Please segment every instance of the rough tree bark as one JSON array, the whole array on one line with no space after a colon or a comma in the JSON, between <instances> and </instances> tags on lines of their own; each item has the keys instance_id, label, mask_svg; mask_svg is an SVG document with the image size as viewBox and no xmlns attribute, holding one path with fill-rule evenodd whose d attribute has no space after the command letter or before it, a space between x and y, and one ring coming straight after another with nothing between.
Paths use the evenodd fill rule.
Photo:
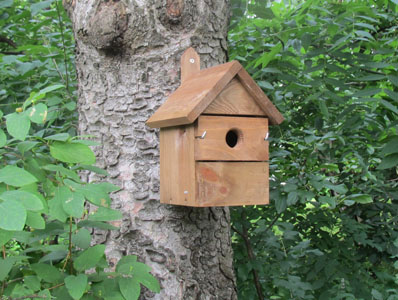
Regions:
<instances>
[{"instance_id":1,"label":"rough tree bark","mask_svg":"<svg viewBox=\"0 0 398 300\"><path fill-rule=\"evenodd\" d=\"M153 268L153 273L160 281L162 290L159 296L146 291L142 298L147 299L236 299L235 280L232 264L232 252L230 242L229 210L225 208L204 208L198 209L161 205L159 201L159 165L158 132L145 126L145 121L178 86L180 81L179 60L183 51L191 46L200 54L203 68L224 62L226 58L226 39L229 10L229 0L63 0L72 20L76 41L76 65L78 77L79 133L92 135L102 143L95 150L99 165L109 172L114 183L123 189L114 195L114 206L125 214L118 232L95 232L96 243L106 243L108 258L113 266L122 255L135 254ZM88 174L88 181L99 180L94 174Z\"/></svg>"}]
</instances>

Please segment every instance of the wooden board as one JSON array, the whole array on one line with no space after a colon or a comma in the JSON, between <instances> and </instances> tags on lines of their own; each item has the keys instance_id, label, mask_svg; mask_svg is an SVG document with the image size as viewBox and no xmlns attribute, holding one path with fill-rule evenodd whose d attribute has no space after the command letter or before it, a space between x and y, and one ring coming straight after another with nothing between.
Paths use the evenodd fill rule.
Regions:
<instances>
[{"instance_id":1,"label":"wooden board","mask_svg":"<svg viewBox=\"0 0 398 300\"><path fill-rule=\"evenodd\" d=\"M208 161L266 161L269 159L268 150L268 141L264 139L267 135L268 131L268 119L264 118L242 117L216 116L200 116L197 121L197 125L195 129L195 160ZM226 138L227 134L230 130L236 132L238 137L236 145L232 147L227 144ZM198 137L203 135L206 130L206 134L203 139Z\"/></svg>"},{"instance_id":2,"label":"wooden board","mask_svg":"<svg viewBox=\"0 0 398 300\"><path fill-rule=\"evenodd\" d=\"M258 205L269 204L269 168L268 163L264 162L196 162L197 192L197 203L199 207L216 206Z\"/></svg>"},{"instance_id":3,"label":"wooden board","mask_svg":"<svg viewBox=\"0 0 398 300\"><path fill-rule=\"evenodd\" d=\"M241 84L239 79L235 77L228 84L206 109L203 113L207 114L240 115L266 116L265 115L264 111L259 107L254 99Z\"/></svg>"},{"instance_id":4,"label":"wooden board","mask_svg":"<svg viewBox=\"0 0 398 300\"><path fill-rule=\"evenodd\" d=\"M182 56L180 61L181 63L181 82L187 81L192 76L200 71L200 58L196 51L192 48L187 48L189 49L185 50Z\"/></svg>"},{"instance_id":5,"label":"wooden board","mask_svg":"<svg viewBox=\"0 0 398 300\"><path fill-rule=\"evenodd\" d=\"M181 85L151 117L146 123L150 127L166 127L193 123L197 118L207 107L221 91L243 67L237 61L233 61L228 63L202 70L185 81Z\"/></svg>"},{"instance_id":6,"label":"wooden board","mask_svg":"<svg viewBox=\"0 0 398 300\"><path fill-rule=\"evenodd\" d=\"M180 205L195 206L195 195L196 191L195 176L194 145L194 125L164 128L160 130L160 197L161 203L173 204Z\"/></svg>"},{"instance_id":7,"label":"wooden board","mask_svg":"<svg viewBox=\"0 0 398 300\"><path fill-rule=\"evenodd\" d=\"M243 86L247 89L248 93L253 97L259 106L265 113L269 119L271 125L274 125L282 123L284 119L280 112L277 109L269 99L263 92L261 89L251 77L243 67L237 75L241 82Z\"/></svg>"}]
</instances>

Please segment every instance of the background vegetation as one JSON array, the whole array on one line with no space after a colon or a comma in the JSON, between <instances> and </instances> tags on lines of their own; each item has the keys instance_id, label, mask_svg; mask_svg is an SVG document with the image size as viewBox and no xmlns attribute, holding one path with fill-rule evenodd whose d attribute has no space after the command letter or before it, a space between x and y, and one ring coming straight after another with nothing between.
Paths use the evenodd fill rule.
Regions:
<instances>
[{"instance_id":1,"label":"background vegetation","mask_svg":"<svg viewBox=\"0 0 398 300\"><path fill-rule=\"evenodd\" d=\"M136 256L124 256L112 270L104 256L105 245L91 246L91 228L110 229L116 228L106 222L121 219L121 213L110 208L111 200L108 194L120 188L108 183L83 183L77 172L81 170L90 170L106 177L106 172L94 166L95 157L89 146L94 143L75 134L77 124L75 74L73 59L74 44L70 24L59 0L36 1L16 0L1 0L0 5L0 223L0 299L76 299L139 299L141 284L155 292L159 292L159 283L149 272L151 268L138 262Z\"/></svg>"},{"instance_id":2,"label":"background vegetation","mask_svg":"<svg viewBox=\"0 0 398 300\"><path fill-rule=\"evenodd\" d=\"M286 118L282 125L271 129L270 135L271 203L268 207L250 207L233 209L234 249L240 299L398 299L398 177L397 173L398 157L398 36L397 1L320 1L316 0L275 2L257 0L253 1L233 1L234 16L229 33L230 59L237 59L245 66Z\"/></svg>"},{"instance_id":3,"label":"background vegetation","mask_svg":"<svg viewBox=\"0 0 398 300\"><path fill-rule=\"evenodd\" d=\"M397 1L322 1L318 0L274 2L262 0L232 0L233 15L229 35L230 60L237 59L243 64L286 118L283 125L271 128L271 202L270 206L234 208L232 214L235 263L240 299L398 299L398 173L398 40ZM76 96L71 27L58 0L43 1L3 0L0 4L0 157L0 244L2 256L0 260L0 297L7 299L22 299L54 296L58 299L138 299L141 283L156 292L159 288L146 266L137 262L135 257L124 258L113 273L103 273L107 267L102 246L89 247L91 227L114 228L105 221L119 219L119 213L110 209L109 192L118 188L109 184L83 184L76 171L88 169L106 176L105 172L93 166L95 159L89 147L92 143L76 136ZM83 205L87 200L96 208L90 215ZM96 269L92 275L85 275L85 269ZM71 150L79 155L68 156Z\"/></svg>"}]
</instances>

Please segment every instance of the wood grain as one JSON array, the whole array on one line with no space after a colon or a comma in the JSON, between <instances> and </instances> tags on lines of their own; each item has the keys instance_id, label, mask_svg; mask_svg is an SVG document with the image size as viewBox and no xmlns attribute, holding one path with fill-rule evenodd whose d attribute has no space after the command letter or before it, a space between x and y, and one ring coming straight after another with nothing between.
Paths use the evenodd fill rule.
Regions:
<instances>
[{"instance_id":1,"label":"wood grain","mask_svg":"<svg viewBox=\"0 0 398 300\"><path fill-rule=\"evenodd\" d=\"M186 81L195 74L199 72L200 70L200 57L197 53L193 48L188 48L183 54L180 61L181 63L181 82L185 82Z\"/></svg>"},{"instance_id":2,"label":"wood grain","mask_svg":"<svg viewBox=\"0 0 398 300\"><path fill-rule=\"evenodd\" d=\"M161 203L173 204L180 205L195 206L195 194L196 190L195 177L194 144L194 124L184 126L172 127L161 129L160 134L160 197Z\"/></svg>"},{"instance_id":3,"label":"wood grain","mask_svg":"<svg viewBox=\"0 0 398 300\"><path fill-rule=\"evenodd\" d=\"M196 175L198 184L197 197L197 204L202 207L213 206L259 205L269 204L269 168L268 163L264 162L196 162Z\"/></svg>"},{"instance_id":4,"label":"wood grain","mask_svg":"<svg viewBox=\"0 0 398 300\"><path fill-rule=\"evenodd\" d=\"M185 81L182 84L150 118L146 123L150 127L166 127L193 123L197 118L241 69L243 68L236 60L228 63L202 70Z\"/></svg>"},{"instance_id":5,"label":"wood grain","mask_svg":"<svg viewBox=\"0 0 398 300\"><path fill-rule=\"evenodd\" d=\"M253 97L262 110L263 110L270 121L270 124L273 125L279 124L283 122L284 118L274 105L264 93L261 89L251 77L243 67L238 73L238 77L243 85L247 90L249 94Z\"/></svg>"},{"instance_id":6,"label":"wood grain","mask_svg":"<svg viewBox=\"0 0 398 300\"><path fill-rule=\"evenodd\" d=\"M199 138L195 138L195 160L210 161L266 161L269 159L268 150L268 141L264 140L268 131L268 119L264 118L242 117L216 116L199 116L195 131L195 136L201 136L206 130L206 134L203 139ZM233 130L238 133L238 143L232 148L227 144L226 139L227 131Z\"/></svg>"},{"instance_id":7,"label":"wood grain","mask_svg":"<svg viewBox=\"0 0 398 300\"><path fill-rule=\"evenodd\" d=\"M264 112L258 105L254 99L247 91L240 82L240 80L235 77L228 84L206 109L203 113L207 114L240 115L266 116Z\"/></svg>"}]
</instances>

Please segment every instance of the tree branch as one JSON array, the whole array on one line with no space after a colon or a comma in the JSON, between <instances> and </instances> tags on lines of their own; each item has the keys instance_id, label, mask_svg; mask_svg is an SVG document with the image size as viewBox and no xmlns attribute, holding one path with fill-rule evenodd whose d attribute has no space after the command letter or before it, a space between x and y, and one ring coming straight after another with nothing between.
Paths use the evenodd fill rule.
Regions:
<instances>
[{"instance_id":1,"label":"tree branch","mask_svg":"<svg viewBox=\"0 0 398 300\"><path fill-rule=\"evenodd\" d=\"M253 251L251 243L249 238L247 229L243 224L242 226L243 232L238 231L234 226L231 226L232 230L234 231L241 236L245 243L246 248L248 255L249 260L251 261L255 260L256 257ZM254 282L259 300L264 300L264 299L260 282L257 270L256 271L253 267L252 271ZM245 215L243 219L246 219Z\"/></svg>"},{"instance_id":2,"label":"tree branch","mask_svg":"<svg viewBox=\"0 0 398 300\"><path fill-rule=\"evenodd\" d=\"M5 43L9 45L14 48L17 48L17 45L10 39L2 35L0 35L0 41L1 43Z\"/></svg>"}]
</instances>

